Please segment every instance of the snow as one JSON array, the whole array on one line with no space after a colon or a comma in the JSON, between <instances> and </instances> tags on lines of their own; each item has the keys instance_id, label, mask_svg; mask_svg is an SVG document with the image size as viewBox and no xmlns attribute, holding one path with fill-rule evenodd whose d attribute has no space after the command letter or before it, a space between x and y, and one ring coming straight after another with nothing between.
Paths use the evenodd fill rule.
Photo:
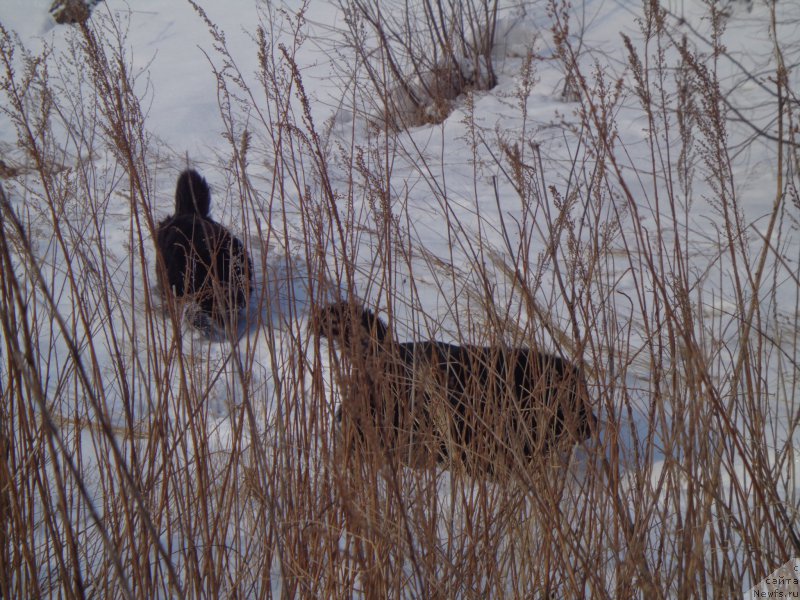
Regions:
<instances>
[{"instance_id":1,"label":"snow","mask_svg":"<svg viewBox=\"0 0 800 600\"><path fill-rule=\"evenodd\" d=\"M105 0L94 19L104 28L119 27L145 114L152 183L151 202L159 219L170 212L175 176L189 161L211 181L214 217L248 238L259 273L249 323L264 322L261 328L243 326L238 344L208 339L183 325L183 347L192 369L217 376L205 400L213 446L220 450L234 446L234 422L245 389L235 356L247 357L248 390L263 401L257 415L260 432L269 431L283 401L274 392L292 363L298 336L311 348L306 321L318 284L302 252L303 187L314 197L322 195L307 147L300 149L306 170L297 175L303 182L274 192L281 179L276 152L259 120L276 120L275 106L260 84L255 27L263 26L273 49L284 43L297 62L310 103L310 114L330 155L334 187L345 196L353 173L336 148L369 147L375 136L352 105L346 48L341 46L342 16L335 4L316 0L306 6L302 45L293 46L298 1L275 4L244 0L200 3L209 21L224 35L225 49L236 65L227 62L201 14L188 2ZM501 228L510 225L512 247L525 235L514 227L528 218L531 256L544 255L553 238L540 213L534 223L505 172L491 156L502 156L501 141L518 139L523 127L538 145L546 165L545 184L566 191L575 157L592 160L569 127L577 126L579 105L560 99L565 79L555 57L548 13L538 4L507 3L500 15L494 58L499 77L496 89L476 93L469 104L463 97L443 124L416 126L397 134L391 166L391 209L415 250L410 261L399 261L392 283L402 295L394 308L400 338L431 334L446 340L456 339L476 276L472 262L476 238L491 249L505 249ZM80 347L99 340L92 370L108 378L102 393L110 421L121 424L128 409L138 416L153 410L154 382L138 379L140 405L125 407L115 332L123 331L124 361L129 368L148 364L144 329L126 321L130 306L111 307L108 316L91 288L111 281L120 289L133 288L126 302L143 307L145 271L155 280L153 246L148 246L140 262L123 174L111 168L103 182L108 219L100 231L92 231L91 207L74 207L76 227L105 241L109 274L94 280L87 274L85 296L76 298L68 285L70 260L44 229L33 238L62 316L70 320L78 303L90 305L88 321L75 327ZM679 140L665 141L653 130L632 92L615 110L622 159L639 212L628 216L615 248L636 237L637 226L670 242L674 226L687 233L692 254L686 262L698 287L693 310L718 326L705 338L734 355L740 330L730 257L720 253L714 189L699 180L686 193L687 209L676 217L653 201L666 176L650 161L649 143L676 150ZM774 132L774 106L770 104L771 42L766 36L767 5L755 1L749 13L743 4L733 2L724 40L729 57L720 60L721 83L734 91L731 100L753 123L730 123L729 138L740 204L753 252L760 248L775 198L776 161L773 143L753 137L753 127ZM581 64L589 74L595 66L611 84L617 77L632 82L621 34L629 35L640 53L646 50L638 24L642 5L622 0L585 0L576 15L586 26ZM0 24L18 34L29 51L68 52L74 31L48 21L49 0L5 0L0 5ZM601 422L620 421L624 464L635 487L636 445L644 443L650 399L647 391L628 399L630 405L599 409ZM635 348L646 345L648 333L641 330L634 300L648 277L619 259L619 270L611 269L614 312ZM384 299L365 271L377 250L375 215L366 192L354 197L354 218L366 230L353 243L359 296L378 305ZM760 306L763 313L779 315L764 325L777 340L796 324L797 283L770 256L768 268L782 279ZM673 0L662 3L686 23L673 26L706 53L711 35L703 1ZM773 389L775 446L799 434L785 424L796 417L794 374L788 374L784 389ZM251 133L250 175L258 196L246 208L237 202L234 149L246 127ZM37 339L57 374L70 360L64 332L50 320ZM546 268L536 297L545 306L552 300L552 320L566 328L570 319L551 268ZM796 227L771 232L785 260L796 266L800 248ZM215 71L225 78L240 77L256 94L251 98L240 88L227 116ZM631 361L624 376L629 389L647 389L650 365L644 358ZM507 301L522 319L527 316L496 265L490 266L500 305ZM783 40L800 40L798 10L789 3L778 3L785 16L779 30ZM0 119L0 144L18 164L27 160L16 149L14 127L5 114ZM37 190L31 180L10 188L13 207L35 206ZM649 477L656 486L664 468L663 440L657 439ZM529 93L520 74L526 56L533 51L539 58ZM157 319L155 337L165 349L175 341L168 319ZM796 497L800 492L797 458L783 473ZM115 161L110 150L91 159L100 174ZM457 282L429 259L434 257L465 273ZM449 213L465 236L455 240L442 222ZM750 478L739 463L721 487ZM438 489L448 514L454 501L443 481ZM333 389L326 352L321 353L327 389ZM598 213L607 216L624 207L614 199ZM367 151L364 159L375 169L386 166ZM33 213L30 226L42 228L45 217ZM537 332L537 341L553 345L552 335ZM780 348L797 359L791 339ZM679 62L674 49L664 58L670 65ZM68 164L79 152L71 146L64 158ZM798 89L797 73L791 72L791 88ZM523 149L527 161L535 159L531 149Z\"/></svg>"}]
</instances>

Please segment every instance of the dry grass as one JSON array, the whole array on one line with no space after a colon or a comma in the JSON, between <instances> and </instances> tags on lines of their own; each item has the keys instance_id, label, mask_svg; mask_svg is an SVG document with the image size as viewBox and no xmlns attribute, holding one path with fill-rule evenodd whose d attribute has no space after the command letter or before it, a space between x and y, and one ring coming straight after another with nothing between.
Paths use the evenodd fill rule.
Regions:
<instances>
[{"instance_id":1,"label":"dry grass","mask_svg":"<svg viewBox=\"0 0 800 600\"><path fill-rule=\"evenodd\" d=\"M492 89L497 81L492 53L495 38L498 9L498 0L471 0L465 1L439 0L420 2L416 0L361 0L338 1L346 24L341 51L351 54L356 71L355 77L359 82L350 109L379 129L404 129L420 125L443 122L453 110L457 99L467 93Z\"/></svg>"},{"instance_id":2,"label":"dry grass","mask_svg":"<svg viewBox=\"0 0 800 600\"><path fill-rule=\"evenodd\" d=\"M495 196L457 206L431 164L387 134L348 147L332 142L313 121L296 59L304 21L286 13L270 13L264 22L296 31L296 46L272 47L273 31L258 31L262 90L249 88L215 27L222 112L230 154L207 175L235 189L234 228L249 241L259 277L247 336L210 344L182 326L181 305L160 296L152 241L157 206L178 170L158 162L132 82L120 23L99 18L76 33L70 54L28 57L7 32L0 32L2 107L16 128L20 169L3 180L0 195L0 395L0 597L385 597L731 597L800 552L797 505L798 373L798 267L782 250L796 247L797 132L779 45L774 49L777 139L765 143L775 151L777 176L772 209L756 231L744 218L728 147L725 102L710 59L673 40L667 16L651 3L642 23L650 39L645 50L628 43L628 79L586 69L569 42L566 6L552 4L557 55L577 91L577 119L561 128L574 157L566 168L529 140L533 121L490 144L467 106L477 190L482 166L496 169ZM309 332L307 314L340 294L370 299L396 329L408 322L415 338L447 337L458 343L523 345L554 349L584 366L602 433L567 457L514 465L514 477L502 481L432 464L409 468L395 457L350 446L334 430L334 404L341 393L354 403L366 392L357 382L341 390L330 380L330 348ZM450 255L421 247L393 164L410 156L426 182ZM636 100L647 123L649 168L632 169L616 119L621 102ZM706 190L715 223L699 233L692 218L695 186ZM530 55L516 97L523 115L536 77L537 59ZM424 312L430 293L444 300L437 315ZM52 78L47 68L55 61L75 78ZM665 90L668 73L681 82L679 95ZM679 64L651 60L665 47ZM245 121L237 111L242 101L253 108Z\"/></svg>"}]
</instances>

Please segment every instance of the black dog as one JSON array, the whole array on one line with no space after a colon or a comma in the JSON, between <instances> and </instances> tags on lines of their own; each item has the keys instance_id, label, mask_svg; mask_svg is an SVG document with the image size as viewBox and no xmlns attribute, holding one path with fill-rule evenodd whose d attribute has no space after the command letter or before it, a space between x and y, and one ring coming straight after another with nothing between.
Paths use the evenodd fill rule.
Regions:
<instances>
[{"instance_id":1,"label":"black dog","mask_svg":"<svg viewBox=\"0 0 800 600\"><path fill-rule=\"evenodd\" d=\"M220 327L235 320L236 313L245 306L251 292L253 267L242 242L221 225L210 219L210 190L206 180L193 170L185 170L178 178L175 197L175 214L158 224L156 235L157 247L164 261L166 280L167 285L177 297L186 297L194 301L200 309L192 324L202 329L208 329L208 320Z\"/></svg>"},{"instance_id":2,"label":"black dog","mask_svg":"<svg viewBox=\"0 0 800 600\"><path fill-rule=\"evenodd\" d=\"M376 430L379 444L385 448L421 440L439 461L458 458L469 468L493 472L498 464L545 455L555 447L580 443L591 436L597 420L588 405L588 394L582 374L576 366L558 356L524 348L486 347L450 344L438 341L397 343L390 340L388 327L369 310L344 302L326 306L315 316L319 334L334 341L349 364L352 389L343 394L343 410L336 413L339 420L343 412L352 419L361 435L367 429Z\"/></svg>"}]
</instances>

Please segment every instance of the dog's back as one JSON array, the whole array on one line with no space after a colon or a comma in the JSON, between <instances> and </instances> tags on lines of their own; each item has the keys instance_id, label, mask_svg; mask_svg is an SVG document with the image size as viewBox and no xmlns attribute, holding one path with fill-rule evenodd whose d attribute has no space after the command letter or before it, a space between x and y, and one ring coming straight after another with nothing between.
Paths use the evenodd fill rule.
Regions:
<instances>
[{"instance_id":1,"label":"dog's back","mask_svg":"<svg viewBox=\"0 0 800 600\"><path fill-rule=\"evenodd\" d=\"M464 450L476 444L480 447L491 439L474 440L478 432L501 432L501 444L526 457L546 454L553 445L580 443L590 437L596 424L596 418L591 410L584 377L577 366L561 357L527 348L494 346L490 347L451 344L433 340L398 344L398 353L404 362L412 366L411 378L417 378L420 371L438 374L433 387L427 386L426 393L432 397L438 396L449 404L451 413L452 439Z\"/></svg>"}]
</instances>

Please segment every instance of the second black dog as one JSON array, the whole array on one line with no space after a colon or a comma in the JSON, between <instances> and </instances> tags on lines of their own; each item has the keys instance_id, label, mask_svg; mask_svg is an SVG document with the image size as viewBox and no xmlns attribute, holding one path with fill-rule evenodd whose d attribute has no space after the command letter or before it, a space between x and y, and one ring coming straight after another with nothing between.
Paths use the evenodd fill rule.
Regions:
<instances>
[{"instance_id":1,"label":"second black dog","mask_svg":"<svg viewBox=\"0 0 800 600\"><path fill-rule=\"evenodd\" d=\"M320 335L336 343L349 373L338 418L348 415L362 435L373 432L378 444L386 449L427 446L431 458L438 461L457 459L473 470L495 473L499 466L549 454L555 447L568 448L591 437L598 421L591 410L585 381L579 367L559 356L521 347L456 345L434 340L400 343L393 341L387 325L372 312L355 303L343 302L329 305L318 311L314 323Z\"/></svg>"}]
</instances>

